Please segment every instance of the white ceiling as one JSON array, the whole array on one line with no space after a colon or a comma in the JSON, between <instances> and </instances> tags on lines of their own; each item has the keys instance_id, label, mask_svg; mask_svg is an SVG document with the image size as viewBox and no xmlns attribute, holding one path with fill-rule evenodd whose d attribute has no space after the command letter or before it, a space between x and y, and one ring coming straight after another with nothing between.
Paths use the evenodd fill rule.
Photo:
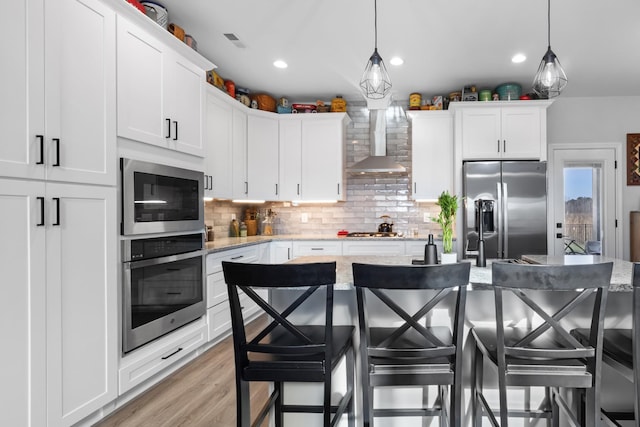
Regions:
<instances>
[{"instance_id":1,"label":"white ceiling","mask_svg":"<svg viewBox=\"0 0 640 427\"><path fill-rule=\"evenodd\" d=\"M284 96L295 102L329 100L338 94L349 100L363 100L358 84L366 63L374 48L374 1L367 0L158 0L168 9L170 22L178 24L197 41L198 51L216 65L218 75L254 92L266 92L277 98ZM410 93L419 91L423 96L446 95L469 84L492 89L504 82L519 82L528 93L539 63L547 47L547 2L543 0L378 0L378 50L386 64L393 84L393 100L407 100ZM551 5L551 46L565 69L569 81L562 97L640 95L640 0L552 0ZM237 48L223 33L234 33L246 48ZM527 56L525 63L513 64L510 57L519 52ZM277 69L271 64L277 59L284 59L290 66L286 69ZM400 68L389 64L393 56L401 56L405 62Z\"/></svg>"}]
</instances>

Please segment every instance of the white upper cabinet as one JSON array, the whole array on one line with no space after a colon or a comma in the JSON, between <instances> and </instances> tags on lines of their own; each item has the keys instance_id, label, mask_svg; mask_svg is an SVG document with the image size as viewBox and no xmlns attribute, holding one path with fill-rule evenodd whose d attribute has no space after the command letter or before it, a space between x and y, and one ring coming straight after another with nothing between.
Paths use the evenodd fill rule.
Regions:
<instances>
[{"instance_id":1,"label":"white upper cabinet","mask_svg":"<svg viewBox=\"0 0 640 427\"><path fill-rule=\"evenodd\" d=\"M205 178L205 196L223 199L242 199L247 197L247 136L247 118L246 107L211 85L207 89L207 104L205 144L207 152Z\"/></svg>"},{"instance_id":2,"label":"white upper cabinet","mask_svg":"<svg viewBox=\"0 0 640 427\"><path fill-rule=\"evenodd\" d=\"M12 59L0 67L0 86L7 102L0 106L0 122L5 138L0 147L0 176L110 185L116 185L116 160L115 33L115 12L98 0L59 0L43 1L21 0L4 13L8 31L17 36L0 42L2 56Z\"/></svg>"},{"instance_id":3,"label":"white upper cabinet","mask_svg":"<svg viewBox=\"0 0 640 427\"><path fill-rule=\"evenodd\" d=\"M204 157L203 140L203 120L205 97L205 65L198 65L178 53L165 42L137 24L118 15L117 34L118 55L117 53L118 135L122 137ZM167 32L167 37L174 37ZM191 49L185 45L184 49Z\"/></svg>"},{"instance_id":4,"label":"white upper cabinet","mask_svg":"<svg viewBox=\"0 0 640 427\"><path fill-rule=\"evenodd\" d=\"M247 163L248 191L247 198L251 200L279 200L279 165L278 154L279 132L278 115L266 112L252 111L247 117Z\"/></svg>"},{"instance_id":5,"label":"white upper cabinet","mask_svg":"<svg viewBox=\"0 0 640 427\"><path fill-rule=\"evenodd\" d=\"M321 113L315 114L281 116L280 121L280 186L282 187L281 200L321 201L344 200L345 196L344 178L346 125L351 121L346 113Z\"/></svg>"},{"instance_id":6,"label":"white upper cabinet","mask_svg":"<svg viewBox=\"0 0 640 427\"><path fill-rule=\"evenodd\" d=\"M463 160L506 159L529 159L546 160L546 109L552 101L541 100L531 101L462 102L450 104L449 108L455 110L456 136L460 141Z\"/></svg>"},{"instance_id":7,"label":"white upper cabinet","mask_svg":"<svg viewBox=\"0 0 640 427\"><path fill-rule=\"evenodd\" d=\"M441 193L446 190L453 194L454 149L453 130L453 117L450 111L409 111L408 115L411 120L412 178L412 199L417 200L436 200Z\"/></svg>"}]
</instances>

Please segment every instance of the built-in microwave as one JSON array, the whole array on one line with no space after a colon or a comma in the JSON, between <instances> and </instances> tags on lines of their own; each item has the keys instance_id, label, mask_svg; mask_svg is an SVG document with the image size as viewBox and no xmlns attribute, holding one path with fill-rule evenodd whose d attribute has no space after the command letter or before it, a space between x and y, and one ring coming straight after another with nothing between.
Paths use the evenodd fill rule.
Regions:
<instances>
[{"instance_id":1,"label":"built-in microwave","mask_svg":"<svg viewBox=\"0 0 640 427\"><path fill-rule=\"evenodd\" d=\"M120 158L122 200L121 201L121 235L133 235L168 232L183 232L204 230L204 174L201 172L137 160Z\"/></svg>"}]
</instances>

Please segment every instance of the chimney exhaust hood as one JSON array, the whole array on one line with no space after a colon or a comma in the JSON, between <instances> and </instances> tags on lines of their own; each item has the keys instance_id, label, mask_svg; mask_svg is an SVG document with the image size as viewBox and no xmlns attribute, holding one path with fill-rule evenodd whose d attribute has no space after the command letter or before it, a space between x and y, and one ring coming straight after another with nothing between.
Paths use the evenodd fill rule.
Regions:
<instances>
[{"instance_id":1,"label":"chimney exhaust hood","mask_svg":"<svg viewBox=\"0 0 640 427\"><path fill-rule=\"evenodd\" d=\"M387 96L386 98L378 100L367 100L367 106L369 109L369 142L371 151L371 155L347 168L347 172L355 175L372 174L399 174L406 173L406 168L387 155L387 109L391 101L391 97Z\"/></svg>"},{"instance_id":2,"label":"chimney exhaust hood","mask_svg":"<svg viewBox=\"0 0 640 427\"><path fill-rule=\"evenodd\" d=\"M406 173L406 168L390 157L386 156L386 109L369 109L369 119L370 125L369 129L370 135L370 147L371 155L364 159L347 168L347 172L354 174L373 174L378 173L397 174Z\"/></svg>"}]
</instances>

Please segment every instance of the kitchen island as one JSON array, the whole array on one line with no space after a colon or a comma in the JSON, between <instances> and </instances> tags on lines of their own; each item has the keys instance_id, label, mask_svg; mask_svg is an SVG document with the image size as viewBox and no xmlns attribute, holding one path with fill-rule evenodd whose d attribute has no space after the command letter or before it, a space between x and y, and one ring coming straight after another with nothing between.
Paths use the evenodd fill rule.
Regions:
<instances>
[{"instance_id":1,"label":"kitchen island","mask_svg":"<svg viewBox=\"0 0 640 427\"><path fill-rule=\"evenodd\" d=\"M604 262L613 262L613 268L611 280L610 292L630 292L634 289L631 284L631 276L633 263L618 259L592 255L572 255L560 256L538 255L523 255L522 260L532 264L552 264L556 265L575 264L588 264ZM416 258L411 256L307 256L294 259L290 263L325 262L336 261L336 283L334 290L346 290L353 289L353 278L351 266L354 263L393 265L411 265ZM474 260L469 259L463 261L471 263L470 278L470 290L484 290L491 289L491 266L493 262L497 262L502 260L487 260L487 267L477 267Z\"/></svg>"},{"instance_id":2,"label":"kitchen island","mask_svg":"<svg viewBox=\"0 0 640 427\"><path fill-rule=\"evenodd\" d=\"M290 263L320 262L336 262L336 281L334 297L334 324L358 325L355 292L351 267L354 262L360 263L394 265L411 265L416 256L305 256L293 259ZM470 362L474 345L468 333L471 327L482 324L493 324L495 316L494 305L494 297L491 285L491 264L497 260L487 260L487 267L475 267L475 260L463 260L471 263L470 282L465 315L465 341L463 369L466 386L463 394L465 402L463 406L465 425L469 425L469 394ZM578 255L558 257L530 255L521 257L524 262L543 264L580 264L612 261L614 263L609 296L607 304L606 327L631 327L631 306L628 292L632 291L631 278L632 262L598 256ZM302 396L316 396L308 398L320 399L321 391L311 385L288 385L286 395L298 399ZM542 396L541 388L515 393L510 399L537 406ZM385 390L378 399L388 405L407 400L407 390L400 392ZM287 304L297 296L294 290L273 292L271 301L276 304ZM542 300L542 305L553 311L566 303L565 299L550 295ZM525 320L521 311L515 309L511 316L505 315L505 321L517 323L524 320L535 324L535 318L527 316ZM604 386L610 389L618 387L620 382L613 373L603 370ZM384 425L407 427L424 425L418 421L398 419L396 423L387 419ZM491 400L497 399L497 393L490 377L484 388ZM362 426L360 390L356 390L357 425ZM618 400L624 401L624 396L611 394L603 397L603 405ZM315 419L292 420L294 425L316 426ZM299 319L312 323L314 318L313 309L307 309ZM416 401L432 396L431 391L425 392L421 388L412 392L418 394ZM576 327L583 327L585 319L572 319ZM446 321L449 314L445 309L438 321ZM359 366L360 360L356 353L356 365ZM322 302L318 300L314 303L320 308ZM356 375L360 376L360 370L356 368ZM359 339L356 335L356 346Z\"/></svg>"}]
</instances>

